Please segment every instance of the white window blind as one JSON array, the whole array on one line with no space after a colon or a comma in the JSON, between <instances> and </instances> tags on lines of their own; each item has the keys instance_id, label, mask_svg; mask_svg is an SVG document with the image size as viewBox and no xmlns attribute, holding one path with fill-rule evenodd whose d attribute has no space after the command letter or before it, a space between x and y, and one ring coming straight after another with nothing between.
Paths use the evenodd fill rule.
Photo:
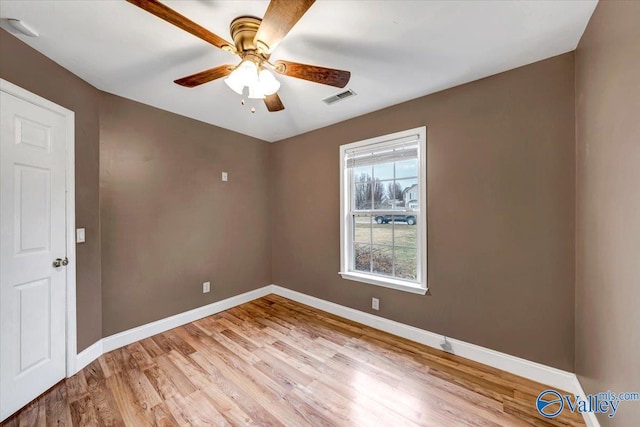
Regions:
<instances>
[{"instance_id":1,"label":"white window blind","mask_svg":"<svg viewBox=\"0 0 640 427\"><path fill-rule=\"evenodd\" d=\"M351 168L362 166L368 166L376 164L393 162L418 158L419 140L419 135L416 134L394 140L386 141L379 143L364 146L352 149L346 151L345 155L346 167Z\"/></svg>"}]
</instances>

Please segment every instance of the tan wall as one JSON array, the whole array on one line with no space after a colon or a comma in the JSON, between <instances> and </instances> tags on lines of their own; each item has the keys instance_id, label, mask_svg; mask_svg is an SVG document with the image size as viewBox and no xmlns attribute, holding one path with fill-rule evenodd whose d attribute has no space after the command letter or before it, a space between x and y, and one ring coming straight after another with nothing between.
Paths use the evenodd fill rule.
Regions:
<instances>
[{"instance_id":1,"label":"tan wall","mask_svg":"<svg viewBox=\"0 0 640 427\"><path fill-rule=\"evenodd\" d=\"M101 284L99 204L98 188L99 182L99 91L95 88L3 30L0 30L0 77L75 112L75 124L76 226L86 228L86 243L77 245L76 269L77 273L77 316L78 352L102 338L101 309Z\"/></svg>"},{"instance_id":2,"label":"tan wall","mask_svg":"<svg viewBox=\"0 0 640 427\"><path fill-rule=\"evenodd\" d=\"M77 290L78 352L104 336L235 295L270 283L270 268L268 143L103 93L4 31L0 29L0 77L74 111L76 120L76 226L86 228L87 242L77 246ZM202 281L212 281L212 293L201 294ZM230 181L224 185L219 181L222 169L230 173ZM102 255L100 240L100 204L102 208ZM104 155L100 183L100 152Z\"/></svg>"},{"instance_id":3,"label":"tan wall","mask_svg":"<svg viewBox=\"0 0 640 427\"><path fill-rule=\"evenodd\" d=\"M576 371L587 393L611 390L615 392L640 392L640 2L605 1L599 3L579 44L576 54L577 172ZM622 403L615 418L598 417L603 426L637 426L640 419L640 402Z\"/></svg>"},{"instance_id":4,"label":"tan wall","mask_svg":"<svg viewBox=\"0 0 640 427\"><path fill-rule=\"evenodd\" d=\"M370 313L372 296L380 298L380 316L570 371L574 368L574 53L570 53L385 109L273 144L271 152L272 188L272 263L274 283ZM339 273L339 145L423 125L428 126L428 238L429 286L431 295L421 296L341 279ZM357 97L343 102L359 102Z\"/></svg>"},{"instance_id":5,"label":"tan wall","mask_svg":"<svg viewBox=\"0 0 640 427\"><path fill-rule=\"evenodd\" d=\"M100 154L100 192L102 237L103 335L107 336L137 326L245 292L271 283L270 250L269 144L265 142L112 95L101 94ZM203 281L211 281L212 293L202 294ZM229 182L221 182L221 171L229 172Z\"/></svg>"}]
</instances>

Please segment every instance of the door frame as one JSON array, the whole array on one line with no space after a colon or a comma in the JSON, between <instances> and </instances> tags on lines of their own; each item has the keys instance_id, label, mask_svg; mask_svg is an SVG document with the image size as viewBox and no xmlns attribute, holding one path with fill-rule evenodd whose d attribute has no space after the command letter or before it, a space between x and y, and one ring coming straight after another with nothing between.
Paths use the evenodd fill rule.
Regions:
<instances>
[{"instance_id":1,"label":"door frame","mask_svg":"<svg viewBox=\"0 0 640 427\"><path fill-rule=\"evenodd\" d=\"M66 309L65 324L66 356L66 378L75 374L77 354L76 294L76 250L75 225L75 113L72 111L31 92L1 78L0 79L0 91L4 92L34 105L47 109L64 117L66 124L66 164L65 191L66 211L65 215L66 221L66 255L70 261L66 268L66 297L65 301Z\"/></svg>"}]
</instances>

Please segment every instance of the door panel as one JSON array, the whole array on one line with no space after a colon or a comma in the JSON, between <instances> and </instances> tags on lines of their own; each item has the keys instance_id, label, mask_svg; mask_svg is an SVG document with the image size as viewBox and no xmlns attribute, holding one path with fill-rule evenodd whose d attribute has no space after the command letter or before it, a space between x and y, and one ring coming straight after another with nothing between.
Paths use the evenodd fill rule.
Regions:
<instances>
[{"instance_id":1,"label":"door panel","mask_svg":"<svg viewBox=\"0 0 640 427\"><path fill-rule=\"evenodd\" d=\"M15 347L19 353L18 358L20 363L16 363L16 376L25 374L40 364L49 361L51 357L50 345L51 335L51 315L50 311L51 301L50 278L46 278L19 285L14 287L14 301L17 306L15 310L16 321L20 326L20 335L21 345Z\"/></svg>"},{"instance_id":2,"label":"door panel","mask_svg":"<svg viewBox=\"0 0 640 427\"><path fill-rule=\"evenodd\" d=\"M66 335L65 331L67 271L65 267L54 268L53 260L66 257L66 119L63 115L1 91L0 121L0 224L2 235L0 245L0 420L4 419L62 379L66 373Z\"/></svg>"},{"instance_id":3,"label":"door panel","mask_svg":"<svg viewBox=\"0 0 640 427\"><path fill-rule=\"evenodd\" d=\"M16 254L23 254L39 251L50 251L49 239L51 235L50 224L50 202L51 198L50 189L50 170L23 165L14 165L15 176L14 183L15 204L14 206L16 238Z\"/></svg>"},{"instance_id":4,"label":"door panel","mask_svg":"<svg viewBox=\"0 0 640 427\"><path fill-rule=\"evenodd\" d=\"M15 143L26 145L33 149L49 152L50 150L51 129L43 124L34 122L23 117L15 116Z\"/></svg>"}]
</instances>

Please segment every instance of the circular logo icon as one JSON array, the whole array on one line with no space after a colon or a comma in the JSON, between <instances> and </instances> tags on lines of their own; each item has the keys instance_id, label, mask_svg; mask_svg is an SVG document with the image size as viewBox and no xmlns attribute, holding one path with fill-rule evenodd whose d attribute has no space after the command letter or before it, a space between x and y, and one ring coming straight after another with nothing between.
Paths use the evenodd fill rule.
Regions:
<instances>
[{"instance_id":1,"label":"circular logo icon","mask_svg":"<svg viewBox=\"0 0 640 427\"><path fill-rule=\"evenodd\" d=\"M562 396L557 391L553 390L545 390L538 395L536 402L536 406L539 413L543 416L548 418L552 418L558 416L562 411L564 407L564 402Z\"/></svg>"}]
</instances>

